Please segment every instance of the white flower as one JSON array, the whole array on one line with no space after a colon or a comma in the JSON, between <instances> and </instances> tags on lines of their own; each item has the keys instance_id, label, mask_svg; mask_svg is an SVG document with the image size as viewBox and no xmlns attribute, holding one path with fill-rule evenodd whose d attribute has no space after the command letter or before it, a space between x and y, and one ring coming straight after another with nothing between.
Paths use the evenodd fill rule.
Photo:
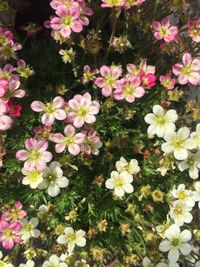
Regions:
<instances>
[{"instance_id":1,"label":"white flower","mask_svg":"<svg viewBox=\"0 0 200 267\"><path fill-rule=\"evenodd\" d=\"M44 262L42 266L43 267L68 267L68 265L66 263L62 262L60 262L60 258L56 255L52 255L49 259L49 260Z\"/></svg>"},{"instance_id":2,"label":"white flower","mask_svg":"<svg viewBox=\"0 0 200 267\"><path fill-rule=\"evenodd\" d=\"M69 182L69 181L64 175L63 177L63 172L61 168L60 168L61 166L59 162L54 161L44 170L43 175L44 179L42 183L39 186L40 189L44 189L48 188L47 190L48 194L52 197L56 197L60 192L60 188L65 188L68 186Z\"/></svg>"},{"instance_id":3,"label":"white flower","mask_svg":"<svg viewBox=\"0 0 200 267\"><path fill-rule=\"evenodd\" d=\"M168 258L171 263L175 263L178 261L180 253L181 254L185 256L185 255L189 255L192 249L192 247L191 245L187 243L191 238L191 233L189 230L185 230L181 232L180 231L180 227L174 224L175 225L171 225L165 232L165 236L167 239L161 242L159 246L159 250L163 252L168 252Z\"/></svg>"},{"instance_id":4,"label":"white flower","mask_svg":"<svg viewBox=\"0 0 200 267\"><path fill-rule=\"evenodd\" d=\"M114 189L114 194L117 196L122 197L125 193L132 193L133 191L133 187L131 184L132 180L133 182L133 177L126 171L124 171L120 173L116 171L112 171L111 174L111 178L108 179L105 184L107 189Z\"/></svg>"},{"instance_id":5,"label":"white flower","mask_svg":"<svg viewBox=\"0 0 200 267\"><path fill-rule=\"evenodd\" d=\"M154 267L154 265L148 257L145 257L142 262L143 267Z\"/></svg>"},{"instance_id":6,"label":"white flower","mask_svg":"<svg viewBox=\"0 0 200 267\"><path fill-rule=\"evenodd\" d=\"M194 149L196 146L196 144L193 139L189 138L190 134L190 132L188 128L186 127L182 127L176 132L172 132L166 133L165 137L164 138L166 142L162 144L161 149L166 153L173 153L175 158L178 160L185 160L188 156L188 150Z\"/></svg>"},{"instance_id":7,"label":"white flower","mask_svg":"<svg viewBox=\"0 0 200 267\"><path fill-rule=\"evenodd\" d=\"M195 204L195 202L192 197L192 191L190 190L186 190L185 188L185 184L180 184L177 188L177 190L175 186L174 186L171 192L172 196L177 199L184 204L190 207L193 207Z\"/></svg>"},{"instance_id":8,"label":"white flower","mask_svg":"<svg viewBox=\"0 0 200 267\"><path fill-rule=\"evenodd\" d=\"M29 260L24 264L22 263L18 266L21 267L35 267L35 265L34 261L30 260Z\"/></svg>"},{"instance_id":9,"label":"white flower","mask_svg":"<svg viewBox=\"0 0 200 267\"><path fill-rule=\"evenodd\" d=\"M176 110L171 109L166 112L164 110L160 105L154 105L153 108L153 113L150 113L146 115L144 119L147 124L150 124L147 131L148 135L153 136L156 134L159 137L164 137L166 133L167 133L171 131L175 131L175 126L174 122L178 119L178 116Z\"/></svg>"},{"instance_id":10,"label":"white flower","mask_svg":"<svg viewBox=\"0 0 200 267\"><path fill-rule=\"evenodd\" d=\"M130 163L129 161L128 163L122 156L119 161L116 162L116 168L118 172L121 172L126 171L130 174L132 174L130 175L136 174L140 171L140 167L138 165L138 161L135 159L131 159Z\"/></svg>"},{"instance_id":11,"label":"white flower","mask_svg":"<svg viewBox=\"0 0 200 267\"><path fill-rule=\"evenodd\" d=\"M66 253L62 253L60 256L60 260L64 262L66 259L73 255L73 252L64 252Z\"/></svg>"},{"instance_id":12,"label":"white flower","mask_svg":"<svg viewBox=\"0 0 200 267\"><path fill-rule=\"evenodd\" d=\"M23 218L21 221L22 224L21 237L26 243L31 237L38 238L40 234L40 231L37 229L35 229L37 226L39 222L37 218L33 218L28 221L27 219Z\"/></svg>"},{"instance_id":13,"label":"white flower","mask_svg":"<svg viewBox=\"0 0 200 267\"><path fill-rule=\"evenodd\" d=\"M24 169L22 169L22 172L25 176L22 181L22 184L27 185L28 185L33 189L37 188L39 184L43 181L43 176L41 172L36 169L31 170L33 171L28 171Z\"/></svg>"},{"instance_id":14,"label":"white flower","mask_svg":"<svg viewBox=\"0 0 200 267\"><path fill-rule=\"evenodd\" d=\"M169 262L165 263L167 262L161 262L157 264L156 267L179 267L179 264L177 263L173 263Z\"/></svg>"},{"instance_id":15,"label":"white flower","mask_svg":"<svg viewBox=\"0 0 200 267\"><path fill-rule=\"evenodd\" d=\"M197 148L200 149L200 123L196 125L196 132L192 132L191 134L191 138L195 141Z\"/></svg>"},{"instance_id":16,"label":"white flower","mask_svg":"<svg viewBox=\"0 0 200 267\"><path fill-rule=\"evenodd\" d=\"M86 263L87 262L83 259L82 258L80 262L79 260L74 263L74 266L77 267L90 267L90 265Z\"/></svg>"},{"instance_id":17,"label":"white flower","mask_svg":"<svg viewBox=\"0 0 200 267\"><path fill-rule=\"evenodd\" d=\"M192 207L186 206L182 201L176 200L178 201L175 201L170 209L169 213L170 217L174 220L175 224L181 226L185 223L190 223L192 221L193 217L191 213L190 212L192 209Z\"/></svg>"},{"instance_id":18,"label":"white flower","mask_svg":"<svg viewBox=\"0 0 200 267\"><path fill-rule=\"evenodd\" d=\"M3 254L1 250L0 253L0 267L13 267L15 266L10 263L7 263L1 260L3 258Z\"/></svg>"},{"instance_id":19,"label":"white flower","mask_svg":"<svg viewBox=\"0 0 200 267\"><path fill-rule=\"evenodd\" d=\"M40 206L38 211L37 214L38 217L43 220L44 219L45 219L48 214L49 210L48 206L47 206L43 204L43 205Z\"/></svg>"},{"instance_id":20,"label":"white flower","mask_svg":"<svg viewBox=\"0 0 200 267\"><path fill-rule=\"evenodd\" d=\"M187 159L183 161L178 164L178 167L181 172L187 169L189 169L189 174L190 178L195 179L197 179L199 177L200 161L200 151L196 152L197 153L192 153L188 151L188 157Z\"/></svg>"},{"instance_id":21,"label":"white flower","mask_svg":"<svg viewBox=\"0 0 200 267\"><path fill-rule=\"evenodd\" d=\"M84 247L86 244L85 233L86 235L85 231L82 230L74 231L75 230L71 227L66 227L64 230L64 234L60 235L57 239L57 242L60 244L67 244L68 246L68 251L71 252L74 250L75 245L79 246L80 247Z\"/></svg>"},{"instance_id":22,"label":"white flower","mask_svg":"<svg viewBox=\"0 0 200 267\"><path fill-rule=\"evenodd\" d=\"M199 210L200 208L200 182L197 182L193 184L195 191L193 191L193 196L192 196L194 201L199 202L198 204Z\"/></svg>"}]
</instances>

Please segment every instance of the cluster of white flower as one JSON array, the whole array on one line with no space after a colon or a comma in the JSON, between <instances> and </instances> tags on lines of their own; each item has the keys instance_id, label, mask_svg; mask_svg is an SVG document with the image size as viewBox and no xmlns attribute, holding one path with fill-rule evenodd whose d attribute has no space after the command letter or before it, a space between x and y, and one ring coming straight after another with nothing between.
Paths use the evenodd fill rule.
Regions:
<instances>
[{"instance_id":1,"label":"cluster of white flower","mask_svg":"<svg viewBox=\"0 0 200 267\"><path fill-rule=\"evenodd\" d=\"M182 172L185 170L188 170L190 178L195 179L199 178L200 162L200 124L197 124L195 132L190 132L189 128L185 127L181 127L176 132L176 127L175 122L179 119L176 111L172 109L166 111L159 105L153 105L153 113L147 114L144 119L146 123L150 124L147 131L149 136L152 137L156 135L163 138L165 142L161 146L162 151L167 155L173 155L175 161L179 170ZM167 172L163 172L164 175Z\"/></svg>"},{"instance_id":2,"label":"cluster of white flower","mask_svg":"<svg viewBox=\"0 0 200 267\"><path fill-rule=\"evenodd\" d=\"M113 171L112 170L111 175L109 179L108 178L105 184L108 189L114 190L114 195L118 197L123 197L125 193L132 193L134 189L131 183L133 182L133 175L137 174L140 170L140 168L138 165L138 161L135 159L133 159L129 162L127 162L122 156L119 161L116 162L116 167L117 171Z\"/></svg>"},{"instance_id":3,"label":"cluster of white flower","mask_svg":"<svg viewBox=\"0 0 200 267\"><path fill-rule=\"evenodd\" d=\"M179 267L179 258L184 258L188 259L191 257L191 253L194 249L194 241L192 241L192 231L185 229L182 230L181 227L189 226L193 219L193 210L196 206L197 202L200 209L200 181L197 181L187 189L186 185L182 183L177 186L174 185L169 195L170 202L169 204L168 221L165 228L166 230L159 232L158 227L157 231L164 240L162 240L159 246L159 250L164 253L167 253L167 259L155 264L146 256L143 260L143 267ZM190 179L198 179L200 166L200 124L197 124L195 132L190 132L190 129L186 127L182 127L177 130L175 123L178 119L177 112L173 109L166 111L159 105L155 105L153 108L153 113L147 114L145 118L146 123L151 124L148 128L148 134L151 138L156 135L164 139L164 141L161 146L161 150L165 153L164 157L168 156L172 158L172 162L176 164L177 168L182 172L188 170ZM199 261L192 259L195 267L199 266ZM166 174L166 171L161 172L162 176Z\"/></svg>"},{"instance_id":4,"label":"cluster of white flower","mask_svg":"<svg viewBox=\"0 0 200 267\"><path fill-rule=\"evenodd\" d=\"M59 162L54 161L50 163L50 165L42 172L41 172L36 169L31 170L33 171L26 171L24 168L22 171L25 176L22 181L23 185L28 185L32 188L47 189L47 193L52 197L56 197L60 192L60 188L65 188L69 185L69 181L64 175L63 177L63 172L61 168L61 166Z\"/></svg>"}]
</instances>

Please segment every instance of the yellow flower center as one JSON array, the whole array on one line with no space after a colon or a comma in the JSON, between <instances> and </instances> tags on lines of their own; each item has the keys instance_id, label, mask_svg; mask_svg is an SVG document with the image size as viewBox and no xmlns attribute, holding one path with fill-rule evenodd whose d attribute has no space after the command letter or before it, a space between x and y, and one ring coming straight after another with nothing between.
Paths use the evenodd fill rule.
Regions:
<instances>
[{"instance_id":1,"label":"yellow flower center","mask_svg":"<svg viewBox=\"0 0 200 267\"><path fill-rule=\"evenodd\" d=\"M7 228L4 232L4 236L7 238L11 238L13 235L12 230L8 229Z\"/></svg>"},{"instance_id":2,"label":"yellow flower center","mask_svg":"<svg viewBox=\"0 0 200 267\"><path fill-rule=\"evenodd\" d=\"M160 125L164 125L167 121L166 117L164 116L166 115L158 115L156 118L156 123Z\"/></svg>"},{"instance_id":3,"label":"yellow flower center","mask_svg":"<svg viewBox=\"0 0 200 267\"><path fill-rule=\"evenodd\" d=\"M41 174L40 176L40 172L36 170L31 170L33 171L29 172L28 177L29 181L33 182L33 183L38 181L39 179L40 181Z\"/></svg>"},{"instance_id":4,"label":"yellow flower center","mask_svg":"<svg viewBox=\"0 0 200 267\"><path fill-rule=\"evenodd\" d=\"M187 199L187 196L185 192L184 191L180 191L178 194L179 199L183 201Z\"/></svg>"},{"instance_id":5,"label":"yellow flower center","mask_svg":"<svg viewBox=\"0 0 200 267\"><path fill-rule=\"evenodd\" d=\"M67 146L74 143L74 137L72 136L66 136L64 140L64 141Z\"/></svg>"},{"instance_id":6,"label":"yellow flower center","mask_svg":"<svg viewBox=\"0 0 200 267\"><path fill-rule=\"evenodd\" d=\"M7 264L0 260L0 267L6 267Z\"/></svg>"},{"instance_id":7,"label":"yellow flower center","mask_svg":"<svg viewBox=\"0 0 200 267\"><path fill-rule=\"evenodd\" d=\"M192 71L190 66L184 66L181 71L184 75L189 75L191 72Z\"/></svg>"},{"instance_id":8,"label":"yellow flower center","mask_svg":"<svg viewBox=\"0 0 200 267\"><path fill-rule=\"evenodd\" d=\"M176 206L174 210L175 214L178 215L183 215L183 210L181 206Z\"/></svg>"},{"instance_id":9,"label":"yellow flower center","mask_svg":"<svg viewBox=\"0 0 200 267\"><path fill-rule=\"evenodd\" d=\"M113 6L115 6L119 5L120 1L121 0L109 0L108 3L109 4Z\"/></svg>"},{"instance_id":10,"label":"yellow flower center","mask_svg":"<svg viewBox=\"0 0 200 267\"><path fill-rule=\"evenodd\" d=\"M174 238L171 243L172 243L173 246L176 247L180 245L180 240L178 238Z\"/></svg>"},{"instance_id":11,"label":"yellow flower center","mask_svg":"<svg viewBox=\"0 0 200 267\"><path fill-rule=\"evenodd\" d=\"M55 110L54 104L52 103L47 103L45 108L45 112L49 114L53 113Z\"/></svg>"},{"instance_id":12,"label":"yellow flower center","mask_svg":"<svg viewBox=\"0 0 200 267\"><path fill-rule=\"evenodd\" d=\"M32 228L31 224L28 223L23 226L23 230L26 232L30 232L32 229Z\"/></svg>"},{"instance_id":13,"label":"yellow flower center","mask_svg":"<svg viewBox=\"0 0 200 267\"><path fill-rule=\"evenodd\" d=\"M72 17L70 16L66 16L65 19L64 17L62 21L65 26L71 26L72 22Z\"/></svg>"},{"instance_id":14,"label":"yellow flower center","mask_svg":"<svg viewBox=\"0 0 200 267\"><path fill-rule=\"evenodd\" d=\"M115 180L115 185L118 187L122 187L124 185L124 181L121 177L117 177L116 182Z\"/></svg>"},{"instance_id":15,"label":"yellow flower center","mask_svg":"<svg viewBox=\"0 0 200 267\"><path fill-rule=\"evenodd\" d=\"M134 88L136 87L130 84L126 84L128 85L125 85L124 90L124 94L127 96L132 96L135 91L136 88Z\"/></svg>"},{"instance_id":16,"label":"yellow flower center","mask_svg":"<svg viewBox=\"0 0 200 267\"><path fill-rule=\"evenodd\" d=\"M88 113L88 109L86 107L82 106L80 106L77 110L76 115L77 113L77 116L84 119L87 115Z\"/></svg>"},{"instance_id":17,"label":"yellow flower center","mask_svg":"<svg viewBox=\"0 0 200 267\"><path fill-rule=\"evenodd\" d=\"M30 151L29 155L29 159L34 161L39 160L41 154L40 153L37 149L34 149Z\"/></svg>"},{"instance_id":18,"label":"yellow flower center","mask_svg":"<svg viewBox=\"0 0 200 267\"><path fill-rule=\"evenodd\" d=\"M168 33L168 29L167 29L163 27L160 28L160 33L162 36L166 36Z\"/></svg>"},{"instance_id":19,"label":"yellow flower center","mask_svg":"<svg viewBox=\"0 0 200 267\"><path fill-rule=\"evenodd\" d=\"M116 82L115 78L111 77L113 76L110 76L106 77L106 84L112 86L114 86L112 85Z\"/></svg>"},{"instance_id":20,"label":"yellow flower center","mask_svg":"<svg viewBox=\"0 0 200 267\"><path fill-rule=\"evenodd\" d=\"M76 241L76 237L75 232L74 234L70 234L68 237L68 241L71 242L75 242Z\"/></svg>"},{"instance_id":21,"label":"yellow flower center","mask_svg":"<svg viewBox=\"0 0 200 267\"><path fill-rule=\"evenodd\" d=\"M184 142L185 141L179 138L175 138L172 142L172 145L177 149L185 147L183 146Z\"/></svg>"}]
</instances>

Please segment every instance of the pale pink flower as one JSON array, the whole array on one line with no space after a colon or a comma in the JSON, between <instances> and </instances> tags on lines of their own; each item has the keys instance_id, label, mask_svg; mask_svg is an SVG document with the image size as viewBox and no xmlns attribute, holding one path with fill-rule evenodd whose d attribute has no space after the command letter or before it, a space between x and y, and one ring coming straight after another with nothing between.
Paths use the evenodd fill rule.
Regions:
<instances>
[{"instance_id":1,"label":"pale pink flower","mask_svg":"<svg viewBox=\"0 0 200 267\"><path fill-rule=\"evenodd\" d=\"M11 97L22 98L25 96L25 92L24 90L19 88L20 86L20 81L18 80L12 80L9 82L9 86L5 96L6 99L10 99Z\"/></svg>"},{"instance_id":2,"label":"pale pink flower","mask_svg":"<svg viewBox=\"0 0 200 267\"><path fill-rule=\"evenodd\" d=\"M95 85L102 89L102 92L103 96L107 97L111 95L113 89L116 89L116 87L118 80L122 73L122 68L119 66L113 66L109 67L105 65L103 65L100 69L100 73L102 77L100 77L96 78L95 83Z\"/></svg>"},{"instance_id":3,"label":"pale pink flower","mask_svg":"<svg viewBox=\"0 0 200 267\"><path fill-rule=\"evenodd\" d=\"M69 9L64 5L61 5L57 7L56 14L59 16L57 17L53 17L50 22L50 24L53 30L58 30L63 37L68 37L71 35L72 31L75 32L80 32L83 30L83 26L80 20L79 21L80 13L79 8L73 7Z\"/></svg>"},{"instance_id":4,"label":"pale pink flower","mask_svg":"<svg viewBox=\"0 0 200 267\"><path fill-rule=\"evenodd\" d=\"M153 21L152 25L154 34L154 37L158 40L163 40L168 43L173 41L178 33L178 28L176 26L172 26L170 25L170 21L168 17L165 17L165 18L160 21L162 22L157 21Z\"/></svg>"},{"instance_id":5,"label":"pale pink flower","mask_svg":"<svg viewBox=\"0 0 200 267\"><path fill-rule=\"evenodd\" d=\"M80 22L81 22L83 26L85 26L89 25L89 20L87 16L92 16L94 12L93 11L90 7L86 6L86 5L85 1L83 1L79 3L80 15Z\"/></svg>"},{"instance_id":6,"label":"pale pink flower","mask_svg":"<svg viewBox=\"0 0 200 267\"><path fill-rule=\"evenodd\" d=\"M0 80L5 80L9 82L9 81L14 80L19 80L19 76L16 74L14 74L15 69L13 65L9 64L7 64L2 68L0 68Z\"/></svg>"},{"instance_id":7,"label":"pale pink flower","mask_svg":"<svg viewBox=\"0 0 200 267\"><path fill-rule=\"evenodd\" d=\"M53 124L56 118L58 120L63 120L66 118L66 114L64 110L63 111L64 100L62 97L58 96L54 98L52 102L48 103L45 104L39 101L36 101L32 102L31 107L32 110L36 112L45 112L42 116L41 120L44 125L49 126L53 125Z\"/></svg>"},{"instance_id":8,"label":"pale pink flower","mask_svg":"<svg viewBox=\"0 0 200 267\"><path fill-rule=\"evenodd\" d=\"M71 125L70 124L66 126L64 130L64 135L60 133L56 133L52 136L52 140L56 143L55 149L57 153L62 153L65 149L67 147L69 153L75 156L76 154L77 156L80 152L80 145L84 142L85 138L85 134L83 133L75 133L75 128Z\"/></svg>"},{"instance_id":9,"label":"pale pink flower","mask_svg":"<svg viewBox=\"0 0 200 267\"><path fill-rule=\"evenodd\" d=\"M159 80L160 80L161 85L163 86L168 90L172 90L174 87L176 83L176 79L172 78L170 74L168 74L160 76Z\"/></svg>"},{"instance_id":10,"label":"pale pink flower","mask_svg":"<svg viewBox=\"0 0 200 267\"><path fill-rule=\"evenodd\" d=\"M82 83L85 84L89 82L89 81L93 81L96 77L95 75L99 73L100 72L96 69L93 70L89 67L91 66L85 65L83 70L83 74Z\"/></svg>"},{"instance_id":11,"label":"pale pink flower","mask_svg":"<svg viewBox=\"0 0 200 267\"><path fill-rule=\"evenodd\" d=\"M100 141L100 137L95 129L90 129L92 130L83 130L82 133L84 133L86 137L85 138L84 143L81 144L81 151L87 155L92 155L90 154L98 155L99 153L99 148L103 147L102 146L102 142Z\"/></svg>"},{"instance_id":12,"label":"pale pink flower","mask_svg":"<svg viewBox=\"0 0 200 267\"><path fill-rule=\"evenodd\" d=\"M175 64L172 68L174 74L178 76L178 80L179 84L184 85L188 83L188 82L192 84L193 85L198 85L200 82L200 58L197 58L193 59L191 55L187 52L185 52L182 57L183 64Z\"/></svg>"},{"instance_id":13,"label":"pale pink flower","mask_svg":"<svg viewBox=\"0 0 200 267\"><path fill-rule=\"evenodd\" d=\"M113 8L111 7L120 7L124 6L125 2L125 0L102 0L103 4L102 2L101 7L105 8L109 7Z\"/></svg>"},{"instance_id":14,"label":"pale pink flower","mask_svg":"<svg viewBox=\"0 0 200 267\"><path fill-rule=\"evenodd\" d=\"M39 171L43 171L46 167L46 163L51 161L52 157L52 155L50 152L46 151L48 147L48 142L43 140L39 140L35 138L27 138L25 142L25 146L26 150L19 150L16 154L16 158L21 161L25 161L24 165L24 169L28 171L30 171L34 169L35 168Z\"/></svg>"},{"instance_id":15,"label":"pale pink flower","mask_svg":"<svg viewBox=\"0 0 200 267\"><path fill-rule=\"evenodd\" d=\"M142 97L145 93L145 91L143 87L141 87L141 81L139 77L135 77L133 78L123 78L120 80L119 81L117 85L117 89L114 91L113 95L116 100L121 100L125 99L126 100L130 103L134 102L136 98L138 98Z\"/></svg>"},{"instance_id":16,"label":"pale pink flower","mask_svg":"<svg viewBox=\"0 0 200 267\"><path fill-rule=\"evenodd\" d=\"M7 115L0 115L0 131L4 131L10 129L12 127L13 121L11 117Z\"/></svg>"},{"instance_id":17,"label":"pale pink flower","mask_svg":"<svg viewBox=\"0 0 200 267\"><path fill-rule=\"evenodd\" d=\"M84 124L85 123L91 124L95 122L97 117L93 116L99 113L100 106L98 102L96 101L92 101L91 96L89 93L86 93L82 95L75 95L72 99L68 101L68 104L71 109L71 112L67 115L69 115L69 117L73 118L73 125L77 128L81 128Z\"/></svg>"},{"instance_id":18,"label":"pale pink flower","mask_svg":"<svg viewBox=\"0 0 200 267\"><path fill-rule=\"evenodd\" d=\"M2 247L6 249L11 249L14 247L15 243L21 243L22 241L20 237L19 236L19 232L21 231L22 227L21 223L13 221L11 222L9 222L5 220L1 219L0 222L0 242L2 243Z\"/></svg>"},{"instance_id":19,"label":"pale pink flower","mask_svg":"<svg viewBox=\"0 0 200 267\"><path fill-rule=\"evenodd\" d=\"M19 201L18 201L13 205L15 206L11 209L7 211L3 212L2 217L1 215L1 219L14 221L17 221L27 216L27 212L24 210L23 209L23 204Z\"/></svg>"},{"instance_id":20,"label":"pale pink flower","mask_svg":"<svg viewBox=\"0 0 200 267\"><path fill-rule=\"evenodd\" d=\"M188 32L189 36L191 37L193 41L199 43L200 41L200 17L198 17L192 20L190 20L187 22Z\"/></svg>"}]
</instances>

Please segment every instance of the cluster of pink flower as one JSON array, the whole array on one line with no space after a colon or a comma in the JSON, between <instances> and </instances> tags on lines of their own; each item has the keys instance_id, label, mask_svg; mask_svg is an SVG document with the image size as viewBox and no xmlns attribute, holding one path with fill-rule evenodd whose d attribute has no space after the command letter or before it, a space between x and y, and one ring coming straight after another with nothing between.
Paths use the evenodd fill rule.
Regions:
<instances>
[{"instance_id":1,"label":"cluster of pink flower","mask_svg":"<svg viewBox=\"0 0 200 267\"><path fill-rule=\"evenodd\" d=\"M106 97L113 96L117 100L122 100L124 99L130 103L134 102L136 98L142 97L145 93L145 89L153 87L155 84L156 79L155 72L155 66L147 65L146 60L142 60L138 68L135 64L127 64L127 73L122 78L122 70L121 66L117 66L113 65L109 67L109 66L104 65L100 67L99 71L95 70L94 71L89 68L89 66L84 66L83 82L84 84L92 80L97 87L101 88L102 95ZM100 77L96 77L97 74L100 74Z\"/></svg>"},{"instance_id":2,"label":"cluster of pink flower","mask_svg":"<svg viewBox=\"0 0 200 267\"><path fill-rule=\"evenodd\" d=\"M85 0L52 0L50 4L53 9L55 10L56 16L54 16L50 17L50 20L45 23L45 26L53 29L52 34L53 38L56 40L62 41L63 39L67 38L74 32L78 33L82 31L84 26L88 26L89 22L88 16L90 16L93 14L93 10L89 7L86 4Z\"/></svg>"},{"instance_id":3,"label":"cluster of pink flower","mask_svg":"<svg viewBox=\"0 0 200 267\"><path fill-rule=\"evenodd\" d=\"M2 27L0 27L0 59L2 60L6 60L12 58L10 57L15 57L15 52L21 49L23 47L18 43L14 42L13 37L13 33L11 31L7 30L6 30Z\"/></svg>"},{"instance_id":4,"label":"cluster of pink flower","mask_svg":"<svg viewBox=\"0 0 200 267\"><path fill-rule=\"evenodd\" d=\"M42 172L46 167L46 163L50 162L52 158L52 154L50 152L46 151L48 147L48 143L45 139L56 143L55 150L58 153L62 153L66 148L71 155L77 155L81 152L87 155L93 154L97 155L99 151L98 150L102 145L100 138L96 130L92 129L82 129L82 132L76 133L75 127L79 128L83 127L85 123L90 124L94 123L96 119L95 115L99 113L100 106L98 102L92 101L91 96L88 92L83 95L75 95L72 99L67 102L65 102L63 98L59 96L55 97L52 102L45 104L39 101L32 102L31 107L35 112L43 112L42 119L43 127L38 127L34 130L36 134L35 138L30 138L25 141L25 146L26 150L21 150L16 153L17 160L25 161L24 168L27 171L37 170ZM55 120L64 120L67 124L64 130L64 135L60 133L51 133L52 127ZM41 134L45 132L48 133L46 136Z\"/></svg>"},{"instance_id":5,"label":"cluster of pink flower","mask_svg":"<svg viewBox=\"0 0 200 267\"><path fill-rule=\"evenodd\" d=\"M6 249L11 249L14 247L15 243L22 243L23 241L21 237L20 238L20 233L22 229L22 226L21 219L25 218L27 215L26 211L23 210L23 206L21 202L20 203L19 201L14 204L13 208L10 208L6 210L1 214L0 219L0 242L2 243L2 247Z\"/></svg>"},{"instance_id":6,"label":"cluster of pink flower","mask_svg":"<svg viewBox=\"0 0 200 267\"><path fill-rule=\"evenodd\" d=\"M122 7L128 9L132 7L133 6L139 6L143 4L146 0L102 0L103 3L102 3L101 7L106 8L118 7Z\"/></svg>"},{"instance_id":7,"label":"cluster of pink flower","mask_svg":"<svg viewBox=\"0 0 200 267\"><path fill-rule=\"evenodd\" d=\"M182 57L182 64L178 63L176 64L172 67L172 71L174 75L178 76L177 81L174 77L173 79L170 73L160 76L160 80L161 84L162 85L168 90L172 90L175 86L176 83L179 83L180 85L184 85L188 84L191 87L195 87L200 85L200 57L197 57L193 59L190 53L186 52L185 52Z\"/></svg>"}]
</instances>

